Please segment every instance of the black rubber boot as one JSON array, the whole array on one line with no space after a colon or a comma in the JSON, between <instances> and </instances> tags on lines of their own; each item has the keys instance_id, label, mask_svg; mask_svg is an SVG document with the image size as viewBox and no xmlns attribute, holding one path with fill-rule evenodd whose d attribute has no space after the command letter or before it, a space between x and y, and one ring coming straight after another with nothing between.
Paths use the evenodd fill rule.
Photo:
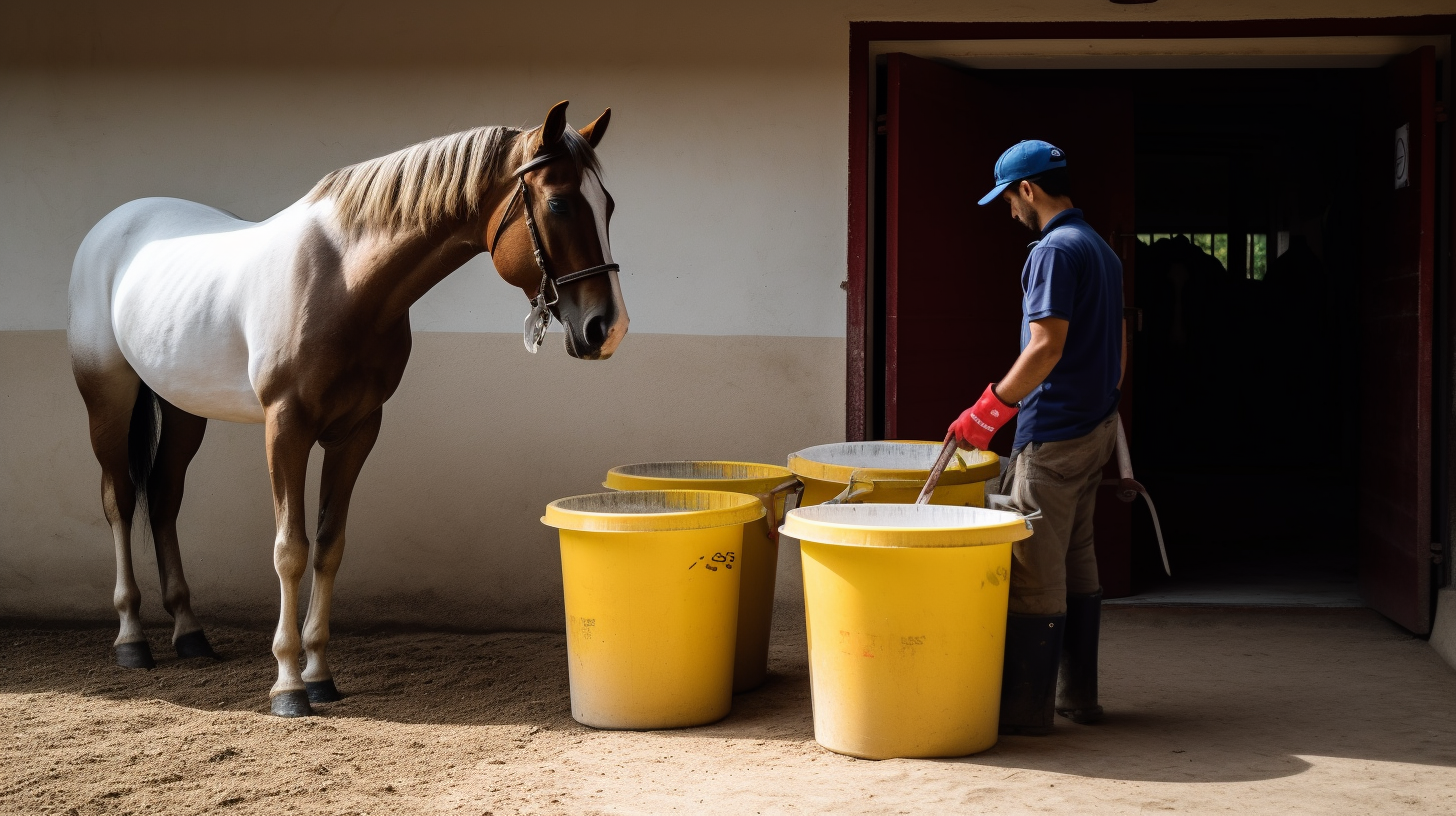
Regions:
<instances>
[{"instance_id":1,"label":"black rubber boot","mask_svg":"<svg viewBox=\"0 0 1456 816\"><path fill-rule=\"evenodd\" d=\"M1040 616L1010 613L1008 617L1002 687L999 733L1005 735L1047 735L1052 730L1058 665L1066 619L1066 615Z\"/></svg>"},{"instance_id":2,"label":"black rubber boot","mask_svg":"<svg viewBox=\"0 0 1456 816\"><path fill-rule=\"evenodd\" d=\"M1100 591L1091 595L1068 595L1067 600L1068 608L1058 681L1056 713L1080 724L1093 724L1103 719L1103 709L1098 703L1098 645L1100 634L1100 607L1103 595Z\"/></svg>"}]
</instances>

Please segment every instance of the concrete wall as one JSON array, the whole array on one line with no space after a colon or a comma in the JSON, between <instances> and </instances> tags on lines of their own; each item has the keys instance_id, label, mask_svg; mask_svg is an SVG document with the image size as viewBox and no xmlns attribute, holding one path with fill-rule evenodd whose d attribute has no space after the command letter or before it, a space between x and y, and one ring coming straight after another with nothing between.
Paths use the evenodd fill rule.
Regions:
<instances>
[{"instance_id":1,"label":"concrete wall","mask_svg":"<svg viewBox=\"0 0 1456 816\"><path fill-rule=\"evenodd\" d=\"M666 458L734 458L778 462L798 447L842 439L847 89L849 20L1189 19L1427 14L1449 12L1449 2L1202 0L1125 7L1094 0L1018 4L865 0L702 4L567 2L537 5L430 1L413 3L261 3L225 8L183 2L39 4L5 11L0 42L0 616L84 618L109 616L112 563L81 406L70 379L64 344L65 294L72 253L89 226L117 204L146 195L176 195L261 219L299 197L326 171L439 134L480 124L535 125L556 100L569 97L578 126L610 104L615 118L601 152L617 208L614 241L633 330L617 356L601 365L568 360L556 338L535 358L519 347L524 298L498 280L486 258L471 263L417 304L414 358L359 487L336 609L339 621L361 623L395 620L480 627L559 628L559 575L552 533L536 521L551 498L593 490L611 464ZM260 428L213 423L191 475L180 535L200 614L267 619L276 605L270 548L272 525ZM150 615L161 615L146 547L137 548Z\"/></svg>"},{"instance_id":2,"label":"concrete wall","mask_svg":"<svg viewBox=\"0 0 1456 816\"><path fill-rule=\"evenodd\" d=\"M778 462L798 447L842 438L841 339L657 334L630 335L620 354L601 366L569 359L558 347L532 357L523 351L519 334L426 332L416 335L414 357L397 394L386 407L384 431L355 492L336 615L343 622L395 621L475 627L560 628L559 571L554 532L538 523L545 504L556 497L599 491L606 470L615 464L676 458L718 458ZM0 449L6 452L0 472L0 615L67 618L108 616L114 575L110 539L99 505L99 472L87 442L85 413L70 378L63 331L8 332L0 349ZM275 614L277 580L272 571L272 513L261 426L213 422L192 469L178 533L199 614L251 620ZM135 554L148 610L162 616L150 545L140 541ZM309 519L321 457L312 458Z\"/></svg>"}]
</instances>

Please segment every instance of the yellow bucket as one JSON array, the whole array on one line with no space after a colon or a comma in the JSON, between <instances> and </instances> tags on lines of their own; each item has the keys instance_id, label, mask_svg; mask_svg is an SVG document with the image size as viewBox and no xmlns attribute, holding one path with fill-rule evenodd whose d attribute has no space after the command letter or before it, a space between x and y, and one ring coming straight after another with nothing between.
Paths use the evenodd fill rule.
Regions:
<instances>
[{"instance_id":1,"label":"yellow bucket","mask_svg":"<svg viewBox=\"0 0 1456 816\"><path fill-rule=\"evenodd\" d=\"M616 490L722 490L754 495L765 503L766 514L762 522L744 525L742 547L739 554L740 584L733 691L737 693L758 687L766 676L778 557L777 528L783 516L786 491L768 494L795 478L786 468L762 464L727 461L677 461L645 463L620 466L609 470L604 486Z\"/></svg>"},{"instance_id":2,"label":"yellow bucket","mask_svg":"<svg viewBox=\"0 0 1456 816\"><path fill-rule=\"evenodd\" d=\"M996 744L1012 542L1032 535L1027 521L1015 513L981 508L930 505L841 504L792 509L781 531L801 541L815 736L820 745L842 754L871 759L961 756L985 750Z\"/></svg>"},{"instance_id":3,"label":"yellow bucket","mask_svg":"<svg viewBox=\"0 0 1456 816\"><path fill-rule=\"evenodd\" d=\"M907 441L872 441L828 444L807 448L789 456L788 467L805 485L801 506L819 505L844 493L846 502L883 503L911 503L915 501L942 449L942 443ZM984 507L985 481L999 474L999 456L993 452L958 450L943 474L931 498L931 504Z\"/></svg>"},{"instance_id":4,"label":"yellow bucket","mask_svg":"<svg viewBox=\"0 0 1456 816\"><path fill-rule=\"evenodd\" d=\"M730 711L743 527L762 518L766 512L757 498L737 493L709 491L638 491L584 495L549 503L541 522L559 529L565 606L570 690L573 718L587 726L618 729L654 729L701 725L721 719Z\"/></svg>"}]
</instances>

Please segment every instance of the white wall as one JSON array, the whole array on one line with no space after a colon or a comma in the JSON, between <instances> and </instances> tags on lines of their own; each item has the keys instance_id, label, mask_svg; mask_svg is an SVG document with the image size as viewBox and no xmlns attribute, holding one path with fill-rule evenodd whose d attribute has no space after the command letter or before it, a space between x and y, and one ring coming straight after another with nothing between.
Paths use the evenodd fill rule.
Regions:
<instances>
[{"instance_id":1,"label":"white wall","mask_svg":"<svg viewBox=\"0 0 1456 816\"><path fill-rule=\"evenodd\" d=\"M72 254L88 227L115 205L145 195L176 195L261 219L297 198L327 171L435 135L481 124L535 125L553 102L567 97L578 126L610 104L615 116L601 153L618 207L613 229L633 330L615 359L600 365L566 360L556 343L531 359L519 347L524 298L497 280L484 258L455 274L415 308L416 353L360 485L340 587L339 618L360 622L397 619L487 627L559 627L559 577L551 533L536 522L546 500L594 488L606 466L633 459L737 457L776 462L798 447L842 438L848 85L849 20L1233 19L1451 13L1451 0L1170 0L1132 7L1096 0L1025 2L818 0L790 3L485 3L466 1L212 4L161 0L135 3L15 4L0 15L0 490L0 616L106 617L113 574L81 409L64 356L65 295ZM191 478L181 527L185 556L202 614L265 619L274 609L267 486L258 429L214 423ZM158 615L154 578L145 578L149 614Z\"/></svg>"},{"instance_id":2,"label":"white wall","mask_svg":"<svg viewBox=\"0 0 1456 816\"><path fill-rule=\"evenodd\" d=\"M74 248L91 224L112 207L143 194L192 197L248 217L264 217L294 200L327 171L435 135L481 124L537 125L551 102L572 99L572 120L583 125L609 104L616 114L603 154L619 210L613 226L615 255L623 260L634 331L842 337L847 115L849 20L1066 20L1217 19L1437 14L1456 11L1449 0L1172 0L1130 7L1097 0L1031 2L846 0L716 3L620 2L482 3L465 0L357 3L261 2L223 8L179 0L150 3L34 4L6 11L0 42L0 330L64 328L65 281ZM484 258L420 305L417 329L448 331L515 331L523 314L517 297L492 281Z\"/></svg>"},{"instance_id":3,"label":"white wall","mask_svg":"<svg viewBox=\"0 0 1456 816\"><path fill-rule=\"evenodd\" d=\"M139 196L170 195L202 201L251 219L263 219L300 197L326 172L430 137L482 124L536 125L558 98L571 98L570 120L583 126L610 104L615 114L601 151L608 187L619 205L612 225L614 257L623 265L622 280L635 332L796 336L843 336L844 215L824 203L843 199L843 151L823 148L843 141L842 106L816 91L834 77L808 71L777 78L766 70L665 72L634 68L606 75L472 66L405 70L303 68L287 72L209 68L190 72L134 67L102 72L24 68L0 73L0 160L0 288L0 330L64 329L71 256L89 227L113 207ZM439 286L413 312L416 329L427 331L518 331L527 308L523 295L501 282L484 255ZM730 116L724 100L753 100L752 116Z\"/></svg>"}]
</instances>

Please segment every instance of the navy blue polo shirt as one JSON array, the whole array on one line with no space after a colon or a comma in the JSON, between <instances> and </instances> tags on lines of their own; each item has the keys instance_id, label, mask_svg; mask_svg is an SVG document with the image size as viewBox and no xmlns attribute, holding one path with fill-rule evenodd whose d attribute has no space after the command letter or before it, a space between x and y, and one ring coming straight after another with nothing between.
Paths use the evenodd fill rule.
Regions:
<instances>
[{"instance_id":1,"label":"navy blue polo shirt","mask_svg":"<svg viewBox=\"0 0 1456 816\"><path fill-rule=\"evenodd\" d=\"M1122 266L1113 249L1083 220L1081 209L1067 209L1053 217L1044 227L1041 238L1032 248L1022 271L1023 305L1021 346L1024 350L1030 340L1030 322L1049 317L1063 318L1070 323L1062 357L1045 381L1022 401L1013 448L1020 448L1031 442L1047 442L1074 439L1089 433L1118 406L1121 369L1121 327L1123 303Z\"/></svg>"}]
</instances>

